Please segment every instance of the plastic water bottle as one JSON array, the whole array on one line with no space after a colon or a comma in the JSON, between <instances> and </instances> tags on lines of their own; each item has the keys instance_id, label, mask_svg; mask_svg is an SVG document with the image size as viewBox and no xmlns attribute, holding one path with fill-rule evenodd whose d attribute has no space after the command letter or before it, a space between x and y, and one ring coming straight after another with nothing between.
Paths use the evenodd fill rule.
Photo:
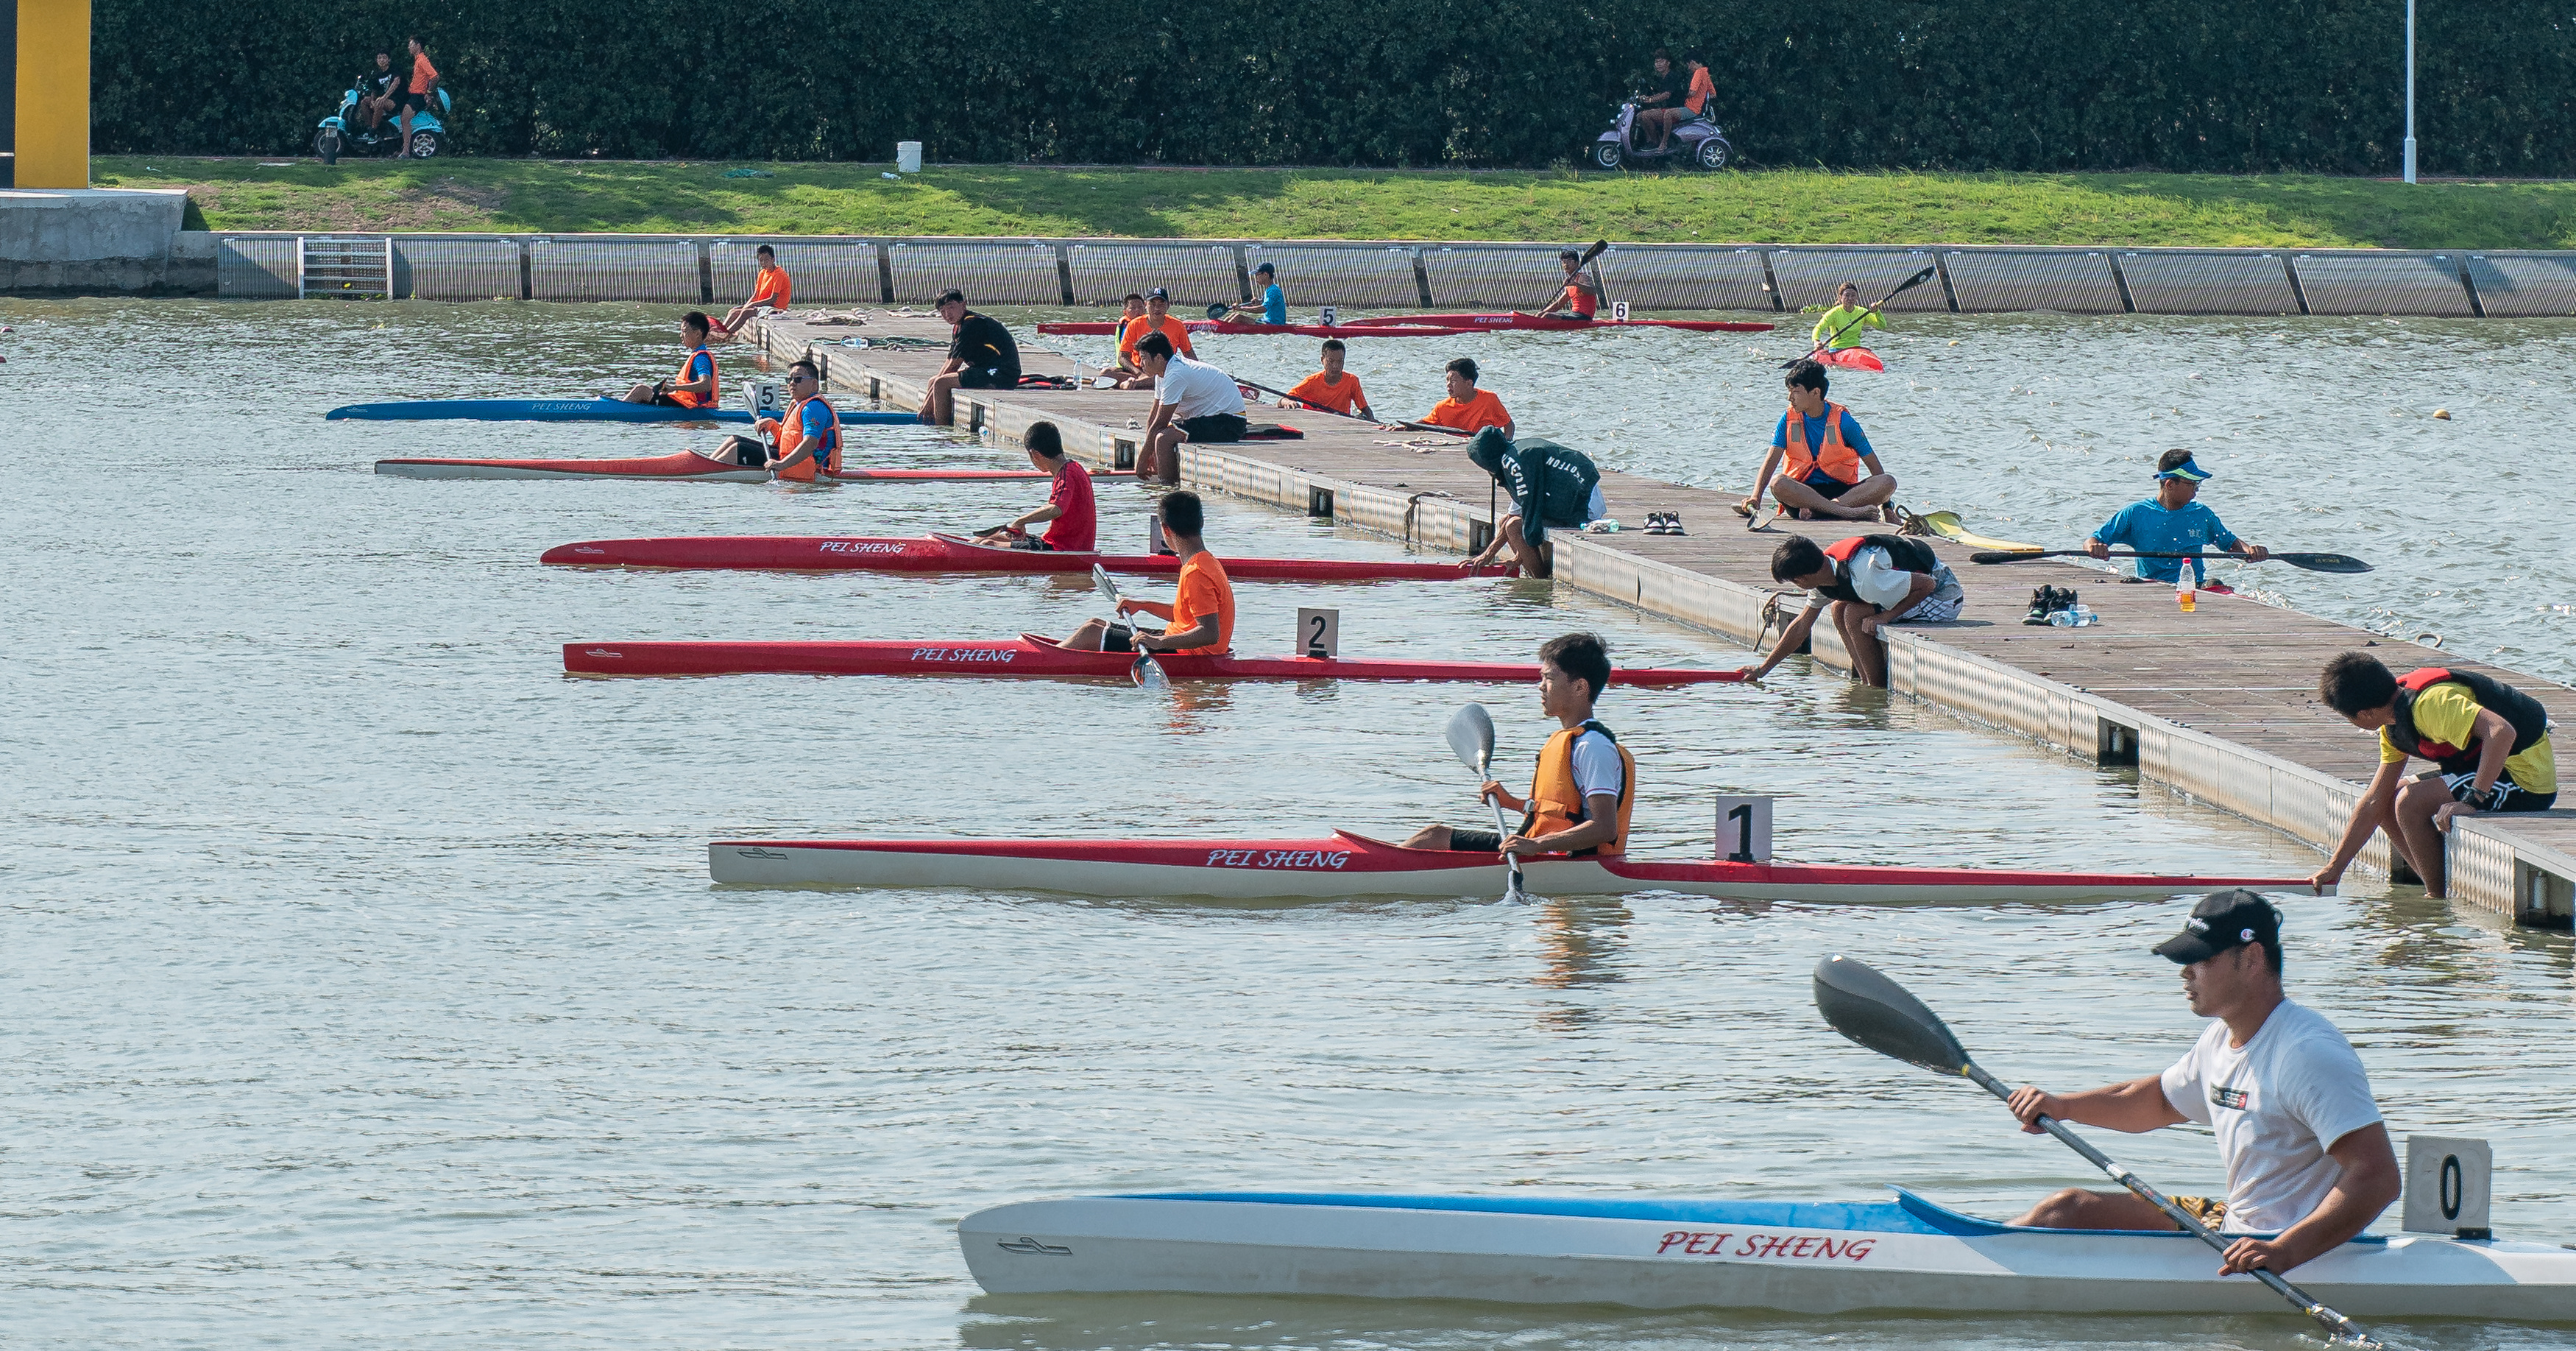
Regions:
<instances>
[{"instance_id":1,"label":"plastic water bottle","mask_svg":"<svg viewBox=\"0 0 2576 1351\"><path fill-rule=\"evenodd\" d=\"M2196 585L2195 570L2189 560L2185 560L2178 574L2177 585L2177 598L2179 609L2184 613L2196 612Z\"/></svg>"},{"instance_id":2,"label":"plastic water bottle","mask_svg":"<svg viewBox=\"0 0 2576 1351\"><path fill-rule=\"evenodd\" d=\"M2061 627L2077 627L2094 625L2100 623L2100 616L2088 606L2080 604L2049 613L2048 621L2051 625Z\"/></svg>"}]
</instances>

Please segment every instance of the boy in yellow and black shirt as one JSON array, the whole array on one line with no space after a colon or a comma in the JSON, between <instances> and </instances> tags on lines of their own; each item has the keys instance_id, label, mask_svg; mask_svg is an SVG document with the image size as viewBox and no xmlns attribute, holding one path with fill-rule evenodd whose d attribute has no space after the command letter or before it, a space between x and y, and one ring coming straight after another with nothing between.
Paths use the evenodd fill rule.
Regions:
<instances>
[{"instance_id":1,"label":"boy in yellow and black shirt","mask_svg":"<svg viewBox=\"0 0 2576 1351\"><path fill-rule=\"evenodd\" d=\"M2376 830L2388 830L2393 848L2412 866L2434 898L2446 895L2445 856L2441 837L2460 815L2544 811L2554 805L2557 787L2546 709L2529 694L2474 671L2429 666L2398 677L2366 653L2346 652L2329 662L2320 679L2319 698L2357 727L2378 732L2381 766L2359 799L2329 865L2311 878L2320 888L2333 885ZM2404 773L2411 757L2432 760L2437 770L2409 781Z\"/></svg>"}]
</instances>

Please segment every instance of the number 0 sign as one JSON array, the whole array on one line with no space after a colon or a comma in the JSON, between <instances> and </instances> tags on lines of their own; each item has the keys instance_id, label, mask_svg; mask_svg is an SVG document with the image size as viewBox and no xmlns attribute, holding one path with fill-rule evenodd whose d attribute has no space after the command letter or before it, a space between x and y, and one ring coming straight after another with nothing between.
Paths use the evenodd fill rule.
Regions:
<instances>
[{"instance_id":1,"label":"number 0 sign","mask_svg":"<svg viewBox=\"0 0 2576 1351\"><path fill-rule=\"evenodd\" d=\"M1312 658L1338 657L1339 610L1335 609L1301 608L1298 613L1298 649L1302 655Z\"/></svg>"},{"instance_id":2,"label":"number 0 sign","mask_svg":"<svg viewBox=\"0 0 2576 1351\"><path fill-rule=\"evenodd\" d=\"M1768 796L1719 795L1716 799L1716 819L1715 842L1717 856L1723 861L1751 863L1769 862L1772 854L1773 799Z\"/></svg>"}]
</instances>

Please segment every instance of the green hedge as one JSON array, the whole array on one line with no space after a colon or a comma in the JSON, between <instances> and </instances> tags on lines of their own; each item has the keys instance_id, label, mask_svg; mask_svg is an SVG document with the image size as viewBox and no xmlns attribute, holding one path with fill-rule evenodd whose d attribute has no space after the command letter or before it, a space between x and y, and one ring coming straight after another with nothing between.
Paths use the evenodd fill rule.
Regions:
<instances>
[{"instance_id":1,"label":"green hedge","mask_svg":"<svg viewBox=\"0 0 2576 1351\"><path fill-rule=\"evenodd\" d=\"M1315 0L1296 6L1096 0L871 0L867 3L456 0L420 29L457 99L455 149L487 155L890 160L897 139L921 139L934 160L1430 166L1547 164L1579 155L1658 43L1705 56L1720 87L1721 122L1752 164L1966 169L2392 173L2400 160L2403 0L2145 0L2097 7L2050 0L1669 4ZM102 152L297 154L378 45L397 45L420 7L363 0L96 0L94 143ZM2471 1L2421 10L2418 120L2425 173L2576 175L2576 20L2560 7Z\"/></svg>"}]
</instances>

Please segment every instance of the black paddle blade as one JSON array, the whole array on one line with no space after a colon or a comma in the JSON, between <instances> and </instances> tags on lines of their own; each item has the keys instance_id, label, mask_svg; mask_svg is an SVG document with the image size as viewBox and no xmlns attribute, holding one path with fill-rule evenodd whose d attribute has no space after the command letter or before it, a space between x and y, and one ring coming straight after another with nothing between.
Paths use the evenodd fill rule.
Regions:
<instances>
[{"instance_id":1,"label":"black paddle blade","mask_svg":"<svg viewBox=\"0 0 2576 1351\"><path fill-rule=\"evenodd\" d=\"M1970 561L1976 564L1996 564L2035 559L2047 556L2044 551L1979 551L1971 554Z\"/></svg>"},{"instance_id":2,"label":"black paddle blade","mask_svg":"<svg viewBox=\"0 0 2576 1351\"><path fill-rule=\"evenodd\" d=\"M1838 955L1820 961L1812 979L1815 1002L1829 1025L1859 1046L1940 1073L1963 1076L1970 1058L1942 1020L1901 986L1863 962Z\"/></svg>"},{"instance_id":3,"label":"black paddle blade","mask_svg":"<svg viewBox=\"0 0 2576 1351\"><path fill-rule=\"evenodd\" d=\"M1937 266L1926 266L1908 279L1901 285L1891 292L1889 298L1925 283L1937 275Z\"/></svg>"},{"instance_id":4,"label":"black paddle blade","mask_svg":"<svg viewBox=\"0 0 2576 1351\"><path fill-rule=\"evenodd\" d=\"M2272 560L2281 561L2305 570L2332 573L2354 574L2373 572L2372 566L2356 558L2334 553L2276 553L2269 555Z\"/></svg>"},{"instance_id":5,"label":"black paddle blade","mask_svg":"<svg viewBox=\"0 0 2576 1351\"><path fill-rule=\"evenodd\" d=\"M1220 319L1225 315L1230 307L1222 302L1211 302L1206 308L1205 313L1207 318L1212 321Z\"/></svg>"}]
</instances>

